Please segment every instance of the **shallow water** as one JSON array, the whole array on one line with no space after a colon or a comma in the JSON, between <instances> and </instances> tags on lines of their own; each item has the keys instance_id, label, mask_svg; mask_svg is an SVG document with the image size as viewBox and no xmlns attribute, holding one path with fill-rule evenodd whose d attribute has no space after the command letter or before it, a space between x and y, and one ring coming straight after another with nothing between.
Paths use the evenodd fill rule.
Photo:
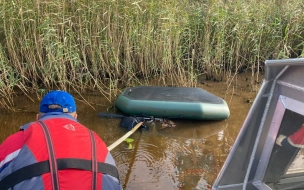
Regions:
<instances>
[{"instance_id":1,"label":"shallow water","mask_svg":"<svg viewBox=\"0 0 304 190\"><path fill-rule=\"evenodd\" d=\"M245 118L256 95L257 91L252 88L250 83L251 73L242 73L236 77L227 90L227 84L224 82L205 82L197 86L225 99L229 106L231 114L227 120L221 121L189 121L183 120L175 121L176 127L161 129L160 123L148 123L149 131L138 131L130 137L135 140L132 144L135 148L127 149L128 144L124 142L111 151L119 170L121 183L125 189L164 189L168 190L172 189L208 189L212 185L218 174L237 136ZM77 104L78 116L78 120L83 124L97 133L105 142L109 146L127 132L127 129L119 127L120 119L115 119L101 118L97 116L98 112L106 112L111 105L107 100L99 95L93 94L83 94L83 96L90 104L84 103L79 96L75 95ZM35 120L39 102L36 95L32 97L34 102L25 97L15 97L15 108L19 110L17 113L7 114L0 114L0 120L1 124L0 131L0 143L9 135L19 130L19 127L24 124ZM256 89L260 84L255 85Z\"/></svg>"}]
</instances>

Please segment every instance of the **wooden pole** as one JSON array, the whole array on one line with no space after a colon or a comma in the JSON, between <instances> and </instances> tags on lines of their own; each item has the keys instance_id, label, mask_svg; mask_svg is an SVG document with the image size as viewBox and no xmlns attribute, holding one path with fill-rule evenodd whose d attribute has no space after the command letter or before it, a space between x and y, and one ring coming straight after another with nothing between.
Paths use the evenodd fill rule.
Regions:
<instances>
[{"instance_id":1,"label":"wooden pole","mask_svg":"<svg viewBox=\"0 0 304 190\"><path fill-rule=\"evenodd\" d=\"M131 135L141 126L143 122L141 122L137 124L132 130L128 132L123 136L119 139L109 146L108 145L108 150L111 151L113 149L127 138Z\"/></svg>"}]
</instances>

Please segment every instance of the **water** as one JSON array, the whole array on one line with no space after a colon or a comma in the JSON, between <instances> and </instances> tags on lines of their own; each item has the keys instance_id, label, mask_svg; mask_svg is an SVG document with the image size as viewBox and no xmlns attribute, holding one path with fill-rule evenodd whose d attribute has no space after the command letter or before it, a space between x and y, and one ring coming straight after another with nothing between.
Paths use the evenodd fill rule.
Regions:
<instances>
[{"instance_id":1,"label":"water","mask_svg":"<svg viewBox=\"0 0 304 190\"><path fill-rule=\"evenodd\" d=\"M223 82L209 82L196 86L202 88L220 97L225 99L229 106L231 114L227 120L223 121L175 121L176 127L162 129L160 123L148 123L150 131L137 131L130 137L135 140L132 144L134 149L128 149L128 145L125 141L111 151L118 167L121 183L125 189L129 190L146 189L164 189L168 190L185 189L210 189L231 149L245 118L256 95L257 91L252 90L250 83L250 73L244 73L237 76L234 81L227 90L227 84ZM97 116L98 112L106 112L111 105L106 99L97 94L82 94L90 105L81 101L81 97L75 95L78 113L78 120L83 124L97 133L105 142L109 146L127 132L127 129L119 127L120 119L113 119L101 118ZM19 127L24 124L35 120L37 111L39 107L39 100L33 95L34 102L25 97L19 96L15 98L15 107L19 112L7 114L1 113L0 118L1 125L0 132L0 143L9 135L19 130Z\"/></svg>"}]
</instances>

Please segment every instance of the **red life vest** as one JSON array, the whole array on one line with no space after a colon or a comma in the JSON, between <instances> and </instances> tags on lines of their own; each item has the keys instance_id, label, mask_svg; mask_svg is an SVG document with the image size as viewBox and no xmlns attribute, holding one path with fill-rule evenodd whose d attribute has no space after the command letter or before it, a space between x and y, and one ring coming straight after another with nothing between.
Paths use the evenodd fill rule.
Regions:
<instances>
[{"instance_id":1,"label":"red life vest","mask_svg":"<svg viewBox=\"0 0 304 190\"><path fill-rule=\"evenodd\" d=\"M24 133L24 139L25 145L33 155L37 163L35 163L19 169L27 171L28 175L37 176L37 171L41 173L44 189L53 190L80 189L78 190L91 189L102 189L103 185L103 175L112 175L109 179L118 178L118 174L114 161L105 144L98 135L76 121L65 118L55 117L31 123ZM11 176L7 176L7 180L6 184L16 178L20 178L20 172L12 172ZM26 176L21 176L22 179L13 183L18 183L22 180L27 180ZM115 180L115 183L119 184L118 180ZM109 183L108 179L105 183ZM108 161L110 163L104 163Z\"/></svg>"}]
</instances>

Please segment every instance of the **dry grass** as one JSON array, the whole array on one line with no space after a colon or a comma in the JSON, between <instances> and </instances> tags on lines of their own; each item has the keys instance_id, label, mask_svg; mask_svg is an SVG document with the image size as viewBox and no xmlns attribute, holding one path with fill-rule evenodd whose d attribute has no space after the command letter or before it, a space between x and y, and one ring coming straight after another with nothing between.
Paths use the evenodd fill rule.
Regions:
<instances>
[{"instance_id":1,"label":"dry grass","mask_svg":"<svg viewBox=\"0 0 304 190\"><path fill-rule=\"evenodd\" d=\"M303 14L303 2L298 0L290 1L264 1L258 0L248 1L216 0L206 1L181 0L161 1L139 1L55 0L39 0L34 1L26 0L1 1L0 37L0 94L1 100L0 107L8 108L12 107L14 89L18 88L26 94L40 90L61 89L82 93L89 89L97 90L111 101L116 94L119 87L149 83L150 79L156 76L177 86L195 86L198 75L205 75L208 80L227 80L241 70L251 69L253 78L258 76L265 60L303 56L304 19Z\"/></svg>"}]
</instances>

